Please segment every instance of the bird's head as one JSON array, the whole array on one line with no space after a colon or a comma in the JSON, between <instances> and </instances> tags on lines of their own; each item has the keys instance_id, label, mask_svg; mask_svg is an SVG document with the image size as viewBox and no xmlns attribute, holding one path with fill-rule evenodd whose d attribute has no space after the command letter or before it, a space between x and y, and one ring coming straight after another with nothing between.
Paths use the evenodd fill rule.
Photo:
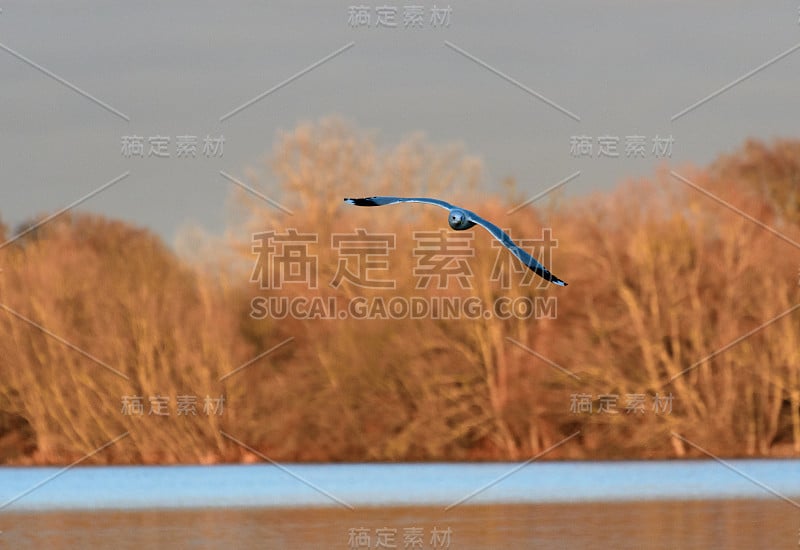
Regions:
<instances>
[{"instance_id":1,"label":"bird's head","mask_svg":"<svg viewBox=\"0 0 800 550\"><path fill-rule=\"evenodd\" d=\"M453 209L449 211L449 216L448 220L450 227L456 230L462 230L467 229L475 225L473 222L469 221L469 217L463 210L457 209Z\"/></svg>"}]
</instances>

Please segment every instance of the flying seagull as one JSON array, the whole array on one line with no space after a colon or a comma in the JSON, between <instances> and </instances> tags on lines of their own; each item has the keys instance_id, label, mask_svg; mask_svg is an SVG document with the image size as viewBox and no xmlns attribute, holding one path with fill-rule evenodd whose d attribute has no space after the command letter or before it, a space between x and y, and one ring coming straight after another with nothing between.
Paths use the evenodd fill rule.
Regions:
<instances>
[{"instance_id":1,"label":"flying seagull","mask_svg":"<svg viewBox=\"0 0 800 550\"><path fill-rule=\"evenodd\" d=\"M466 230L478 224L488 231L528 267L538 275L544 279L560 286L567 286L567 283L552 274L539 262L524 250L514 243L510 237L498 227L468 210L454 206L444 201L431 198L408 198L385 196L377 196L364 198L345 198L344 202L358 206L380 206L406 202L433 204L449 211L448 223L453 230Z\"/></svg>"}]
</instances>

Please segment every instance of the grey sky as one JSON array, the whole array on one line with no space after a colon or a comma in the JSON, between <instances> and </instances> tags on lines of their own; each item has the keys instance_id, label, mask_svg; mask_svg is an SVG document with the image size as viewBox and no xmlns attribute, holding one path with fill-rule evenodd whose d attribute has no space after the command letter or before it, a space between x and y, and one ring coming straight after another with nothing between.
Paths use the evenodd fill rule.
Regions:
<instances>
[{"instance_id":1,"label":"grey sky","mask_svg":"<svg viewBox=\"0 0 800 550\"><path fill-rule=\"evenodd\" d=\"M78 207L152 228L171 243L182 225L196 223L211 231L221 230L231 184L219 175L220 169L237 177L271 151L277 131L336 113L362 128L376 130L385 145L420 130L433 142L463 142L467 152L483 159L489 186L514 175L527 195L534 195L578 170L582 174L564 188L571 194L607 188L624 179L653 173L659 162L648 149L645 159L576 158L570 154L570 136L618 136L623 150L625 135L674 136L672 165L704 164L749 138L798 137L800 49L674 121L671 116L800 43L799 2L514 2L500 6L474 2L435 2L453 8L449 29L433 28L428 19L433 2L425 2L425 23L422 29L352 28L347 23L348 6L359 3L373 8L396 5L400 21L407 2L136 2L138 3L0 1L0 43L32 60L130 117L125 121L4 51L0 50L0 218L13 226L31 216L61 208L128 170L132 175ZM171 136L172 159L124 158L120 153L121 137L134 134ZM176 135L226 136L224 158L174 159ZM227 120L218 118L353 40L355 46ZM580 117L579 123L445 45L446 40Z\"/></svg>"}]
</instances>

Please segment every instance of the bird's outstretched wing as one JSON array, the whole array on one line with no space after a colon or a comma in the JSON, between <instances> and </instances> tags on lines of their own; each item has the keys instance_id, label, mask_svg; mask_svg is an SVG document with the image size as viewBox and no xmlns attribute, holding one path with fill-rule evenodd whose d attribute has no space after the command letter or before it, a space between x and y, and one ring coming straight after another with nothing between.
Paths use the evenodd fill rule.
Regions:
<instances>
[{"instance_id":1,"label":"bird's outstretched wing","mask_svg":"<svg viewBox=\"0 0 800 550\"><path fill-rule=\"evenodd\" d=\"M375 197L357 198L345 198L343 202L359 206L381 206L404 202L426 203L436 205L449 211L454 208L454 206L442 200L421 197L417 198L409 198L386 196L373 196Z\"/></svg>"},{"instance_id":2,"label":"bird's outstretched wing","mask_svg":"<svg viewBox=\"0 0 800 550\"><path fill-rule=\"evenodd\" d=\"M509 235L492 223L469 211L469 219L476 224L481 226L488 231L526 265L538 275L544 279L560 286L567 286L567 283L555 276L537 260L532 256L513 242Z\"/></svg>"},{"instance_id":3,"label":"bird's outstretched wing","mask_svg":"<svg viewBox=\"0 0 800 550\"><path fill-rule=\"evenodd\" d=\"M539 262L524 250L514 243L512 239L498 227L470 211L466 211L470 221L486 229L528 267L545 280L561 286L567 286L567 283L552 274ZM345 202L359 206L380 206L406 202L426 203L436 205L449 211L457 207L441 200L421 197L415 198L409 198L385 196L375 196L363 198L344 198Z\"/></svg>"}]
</instances>

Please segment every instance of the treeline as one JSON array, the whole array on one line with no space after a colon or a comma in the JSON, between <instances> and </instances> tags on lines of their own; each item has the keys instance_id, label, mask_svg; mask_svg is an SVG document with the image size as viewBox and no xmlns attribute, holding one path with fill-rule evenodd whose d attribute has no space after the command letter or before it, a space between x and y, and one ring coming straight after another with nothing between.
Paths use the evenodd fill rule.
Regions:
<instances>
[{"instance_id":1,"label":"treeline","mask_svg":"<svg viewBox=\"0 0 800 550\"><path fill-rule=\"evenodd\" d=\"M569 199L554 195L512 212L533 193L507 181L503 194L490 193L482 186L480 162L455 147L437 147L416 136L393 148L381 148L371 136L333 118L280 135L270 160L244 178L263 198L236 187L230 201L231 223L223 238L186 233L176 253L147 231L94 215L67 213L0 247L0 463L70 463L124 434L128 435L88 458L88 463L204 463L269 459L284 461L518 460L549 450L543 458L603 459L690 456L800 456L800 307L800 191L800 141L751 142L707 168L677 167L604 193ZM444 236L446 212L423 204L364 209L343 204L342 197L374 194L438 196L477 211L531 245L568 287L558 288L530 279L481 228ZM479 304L489 312L413 316L400 310L413 296L420 303ZM270 301L301 304L278 319L260 306ZM387 304L393 299L394 315L380 315L380 309L347 310L347 304ZM333 318L308 318L312 301L318 309L335 303ZM1 227L2 243L20 233ZM494 304L518 305L497 316Z\"/></svg>"}]
</instances>

